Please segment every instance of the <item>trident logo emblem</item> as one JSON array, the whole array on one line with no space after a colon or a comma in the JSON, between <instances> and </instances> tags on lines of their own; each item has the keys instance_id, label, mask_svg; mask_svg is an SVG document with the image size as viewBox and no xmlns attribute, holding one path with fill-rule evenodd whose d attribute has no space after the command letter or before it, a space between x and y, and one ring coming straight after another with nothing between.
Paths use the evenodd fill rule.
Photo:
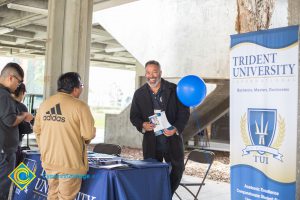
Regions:
<instances>
[{"instance_id":1,"label":"trident logo emblem","mask_svg":"<svg viewBox=\"0 0 300 200\"><path fill-rule=\"evenodd\" d=\"M268 155L262 156L267 153L271 154L276 159L282 161L282 154L280 154L278 150L282 143L284 138L285 132L285 123L283 118L279 114L279 119L277 119L277 109L253 108L248 108L248 113L241 117L241 123L240 121L241 131L241 135L246 147L243 151L243 155L248 155L252 152L258 152L261 156L255 156L255 159L261 158L265 158L265 162L267 165L267 159ZM279 128L278 127L277 135L275 141L274 141L277 123ZM247 130L247 125L248 127L248 133Z\"/></svg>"},{"instance_id":2,"label":"trident logo emblem","mask_svg":"<svg viewBox=\"0 0 300 200\"><path fill-rule=\"evenodd\" d=\"M268 120L264 129L263 124L264 124L263 115L264 114L261 114L261 124L260 122L261 127L259 130L258 125L258 124L255 120L256 130L255 134L259 136L259 145L265 145L265 136L269 135L268 134L267 132L268 126Z\"/></svg>"},{"instance_id":3,"label":"trident logo emblem","mask_svg":"<svg viewBox=\"0 0 300 200\"><path fill-rule=\"evenodd\" d=\"M254 145L266 146L270 146L272 143L275 134L277 117L277 110L275 109L259 109L249 108L248 111L248 127L250 135L251 143Z\"/></svg>"}]
</instances>

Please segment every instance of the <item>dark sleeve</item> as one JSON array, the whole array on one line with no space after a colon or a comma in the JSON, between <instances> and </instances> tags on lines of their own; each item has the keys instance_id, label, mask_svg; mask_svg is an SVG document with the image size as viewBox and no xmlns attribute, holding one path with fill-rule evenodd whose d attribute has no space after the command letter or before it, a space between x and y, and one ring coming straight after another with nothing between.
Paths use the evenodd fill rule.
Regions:
<instances>
[{"instance_id":1,"label":"dark sleeve","mask_svg":"<svg viewBox=\"0 0 300 200\"><path fill-rule=\"evenodd\" d=\"M25 134L29 134L33 132L32 126L31 123L24 121L22 121L18 126L19 130L19 134L21 135Z\"/></svg>"},{"instance_id":2,"label":"dark sleeve","mask_svg":"<svg viewBox=\"0 0 300 200\"><path fill-rule=\"evenodd\" d=\"M11 127L14 123L17 117L16 108L16 104L14 100L9 96L5 95L4 94L1 98L0 107L0 112L1 120L6 126Z\"/></svg>"},{"instance_id":3,"label":"dark sleeve","mask_svg":"<svg viewBox=\"0 0 300 200\"><path fill-rule=\"evenodd\" d=\"M190 110L189 107L186 106L181 103L177 97L177 94L176 97L176 101L177 111L176 120L173 125L174 126L175 126L180 134L182 133L189 119L190 114Z\"/></svg>"},{"instance_id":4,"label":"dark sleeve","mask_svg":"<svg viewBox=\"0 0 300 200\"><path fill-rule=\"evenodd\" d=\"M19 133L20 135L29 134L33 132L31 123L24 121L23 121L18 125L19 131ZM19 113L18 114L22 112L28 112L28 110L26 106L22 103L18 102L16 102L17 109Z\"/></svg>"},{"instance_id":5,"label":"dark sleeve","mask_svg":"<svg viewBox=\"0 0 300 200\"><path fill-rule=\"evenodd\" d=\"M17 105L19 112L28 112L28 108L26 107L27 106L22 103L18 103Z\"/></svg>"},{"instance_id":6,"label":"dark sleeve","mask_svg":"<svg viewBox=\"0 0 300 200\"><path fill-rule=\"evenodd\" d=\"M141 109L138 102L137 96L136 92L133 97L132 103L131 105L130 116L130 120L133 125L134 126L135 126L138 131L142 133L143 118L142 115Z\"/></svg>"}]
</instances>

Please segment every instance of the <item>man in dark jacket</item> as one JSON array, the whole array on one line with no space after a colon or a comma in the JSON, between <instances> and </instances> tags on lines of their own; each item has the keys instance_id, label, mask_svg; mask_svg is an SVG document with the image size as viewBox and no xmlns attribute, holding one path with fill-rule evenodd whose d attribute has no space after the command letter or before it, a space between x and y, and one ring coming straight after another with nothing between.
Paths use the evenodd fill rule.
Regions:
<instances>
[{"instance_id":1,"label":"man in dark jacket","mask_svg":"<svg viewBox=\"0 0 300 200\"><path fill-rule=\"evenodd\" d=\"M146 63L145 66L147 83L140 87L135 93L132 102L130 114L130 119L132 123L137 129L137 130L143 134L143 153L144 159L153 158L162 162L164 160L171 164L172 168L170 176L171 190L173 195L179 185L184 169L184 151L182 133L188 121L190 113L189 108L183 105L178 99L176 93L176 84L171 83L161 78L161 74L162 74L160 65L157 61L151 60ZM154 132L155 125L149 121L149 117L154 115L154 113L161 113L165 112L166 117L171 127Z\"/></svg>"},{"instance_id":2,"label":"man in dark jacket","mask_svg":"<svg viewBox=\"0 0 300 200\"><path fill-rule=\"evenodd\" d=\"M0 135L0 199L7 199L11 182L8 176L13 170L15 167L15 162L16 158L15 153L17 149L19 142L19 136L18 125L23 121L29 122L34 118L29 112L24 112L17 114L16 104L14 100L11 95L23 81L24 75L23 69L16 63L8 63L2 70L0 76Z\"/></svg>"}]
</instances>

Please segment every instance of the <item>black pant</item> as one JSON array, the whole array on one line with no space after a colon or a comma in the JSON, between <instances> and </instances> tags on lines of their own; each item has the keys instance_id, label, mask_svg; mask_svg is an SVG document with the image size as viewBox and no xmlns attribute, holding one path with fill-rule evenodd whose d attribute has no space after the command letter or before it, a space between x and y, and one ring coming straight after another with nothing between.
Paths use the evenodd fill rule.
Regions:
<instances>
[{"instance_id":1,"label":"black pant","mask_svg":"<svg viewBox=\"0 0 300 200\"><path fill-rule=\"evenodd\" d=\"M156 151L156 159L162 163L164 158L166 163L171 163L171 167L172 167L170 175L170 180L172 196L174 194L179 185L183 174L184 168L184 162L178 161L176 161L170 157L169 153L161 152Z\"/></svg>"},{"instance_id":2,"label":"black pant","mask_svg":"<svg viewBox=\"0 0 300 200\"><path fill-rule=\"evenodd\" d=\"M18 148L16 152L16 162L15 166L17 167L24 159L24 155L25 155L22 151L22 149L19 145Z\"/></svg>"},{"instance_id":3,"label":"black pant","mask_svg":"<svg viewBox=\"0 0 300 200\"><path fill-rule=\"evenodd\" d=\"M16 155L15 153L8 154L4 153L0 153L0 200L6 200L8 197L9 192L11 184L11 180L8 177L9 174L13 171L15 167Z\"/></svg>"}]
</instances>

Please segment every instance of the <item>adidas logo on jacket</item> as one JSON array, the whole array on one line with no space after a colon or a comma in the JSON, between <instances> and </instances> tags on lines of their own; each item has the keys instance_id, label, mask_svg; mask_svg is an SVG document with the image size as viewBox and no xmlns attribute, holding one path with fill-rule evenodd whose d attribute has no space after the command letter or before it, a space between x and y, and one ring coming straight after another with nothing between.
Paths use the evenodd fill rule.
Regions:
<instances>
[{"instance_id":1,"label":"adidas logo on jacket","mask_svg":"<svg viewBox=\"0 0 300 200\"><path fill-rule=\"evenodd\" d=\"M65 122L65 117L62 116L61 108L60 107L60 103L57 104L48 111L46 113L43 117L44 122L46 120L50 121Z\"/></svg>"}]
</instances>

